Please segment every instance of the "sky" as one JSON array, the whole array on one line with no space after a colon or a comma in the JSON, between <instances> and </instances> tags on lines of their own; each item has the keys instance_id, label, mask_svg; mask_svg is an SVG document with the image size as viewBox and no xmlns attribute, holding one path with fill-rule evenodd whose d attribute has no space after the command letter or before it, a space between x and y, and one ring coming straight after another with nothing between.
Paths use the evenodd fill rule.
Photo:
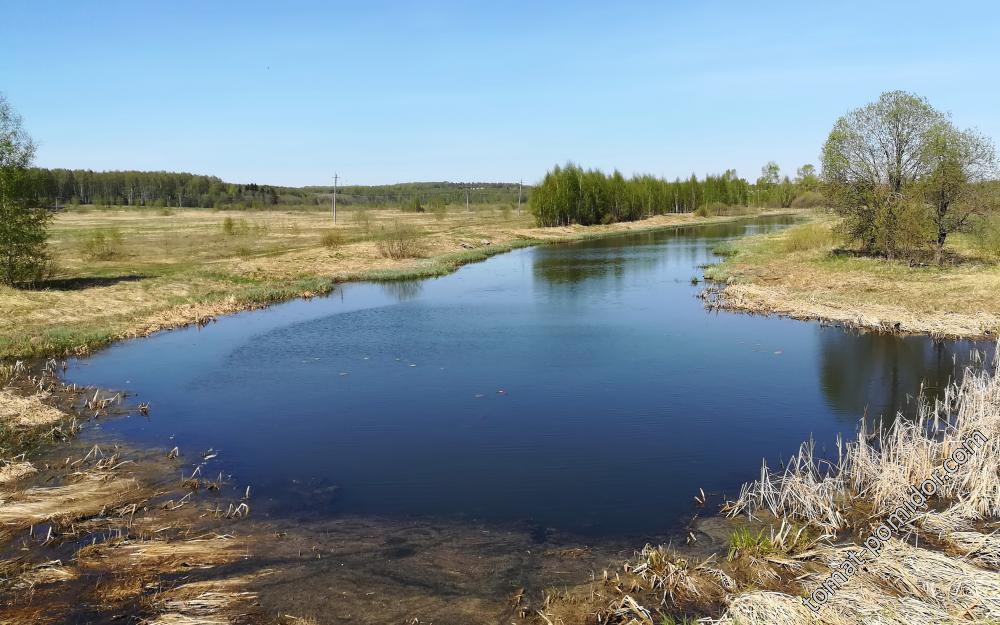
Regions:
<instances>
[{"instance_id":1,"label":"sky","mask_svg":"<svg viewBox=\"0 0 1000 625\"><path fill-rule=\"evenodd\" d=\"M36 165L50 167L184 171L220 176L223 180L295 186L330 184L335 171L343 184L375 184L410 181L538 181L552 165L572 161L582 166L675 178L736 169L740 175L756 179L764 162L775 159L790 176L802 163L818 163L821 146L837 117L891 89L920 93L960 124L1000 141L1000 3L994 1L738 2L379 2L240 1L61 2L0 0L0 90L20 113L38 145Z\"/></svg>"}]
</instances>

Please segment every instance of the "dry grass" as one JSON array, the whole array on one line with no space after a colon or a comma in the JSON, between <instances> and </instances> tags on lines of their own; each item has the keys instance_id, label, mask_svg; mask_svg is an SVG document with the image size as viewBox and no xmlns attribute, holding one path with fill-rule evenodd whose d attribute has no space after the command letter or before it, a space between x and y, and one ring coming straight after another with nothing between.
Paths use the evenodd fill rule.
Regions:
<instances>
[{"instance_id":1,"label":"dry grass","mask_svg":"<svg viewBox=\"0 0 1000 625\"><path fill-rule=\"evenodd\" d=\"M905 501L912 484L919 484L943 468L946 459L975 435L985 437L986 441L934 494L934 504L949 507L948 516L959 519L1000 518L1000 376L995 372L977 372L969 369L960 384L953 384L945 390L944 398L931 403L922 399L918 417L910 420L901 415L888 427L869 432L863 420L856 440L843 446L835 462L821 462L814 458L812 444L806 444L781 472L771 472L764 463L759 480L745 485L738 499L728 505L729 514L766 510L774 515L812 523L831 532L852 528L852 515L862 501L870 517L886 517Z\"/></svg>"},{"instance_id":2,"label":"dry grass","mask_svg":"<svg viewBox=\"0 0 1000 625\"><path fill-rule=\"evenodd\" d=\"M994 259L981 258L973 252L968 242L959 235L950 245L958 260L943 268L932 266L911 266L904 262L832 253L838 241L833 234L835 220L823 217L812 223L797 226L779 234L756 237L736 243L736 253L706 272L706 276L725 284L715 303L724 308L762 314L776 314L802 319L821 319L846 325L892 332L925 333L945 337L977 337L1000 334L1000 267Z\"/></svg>"},{"instance_id":3,"label":"dry grass","mask_svg":"<svg viewBox=\"0 0 1000 625\"><path fill-rule=\"evenodd\" d=\"M53 521L65 524L74 520L98 514L109 508L120 506L137 496L139 492L138 484L134 479L87 474L78 482L60 486L31 488L24 491L9 493L0 493L0 523L6 530L29 527L36 524Z\"/></svg>"},{"instance_id":4,"label":"dry grass","mask_svg":"<svg viewBox=\"0 0 1000 625\"><path fill-rule=\"evenodd\" d=\"M4 485L16 482L34 474L37 473L37 469L29 462L24 461L20 462L12 462L0 461L0 485Z\"/></svg>"},{"instance_id":5,"label":"dry grass","mask_svg":"<svg viewBox=\"0 0 1000 625\"><path fill-rule=\"evenodd\" d=\"M125 539L108 541L85 547L76 555L81 567L126 572L130 570L153 571L161 573L209 568L243 559L247 554L247 542L225 535L212 535L198 538L175 540L145 540Z\"/></svg>"},{"instance_id":6,"label":"dry grass","mask_svg":"<svg viewBox=\"0 0 1000 625\"><path fill-rule=\"evenodd\" d=\"M98 210L60 213L54 221L51 247L59 272L45 290L18 290L0 287L0 358L85 352L114 340L145 335L163 329L206 321L213 317L300 296L327 292L336 281L442 275L466 263L517 247L538 242L566 240L675 225L721 221L728 218L699 219L690 215L659 216L640 222L589 227L534 228L527 214L518 216L495 207L478 207L475 211L453 210L442 217L423 213L404 213L395 209L366 210L357 217L344 209L335 227L325 212L295 211L267 211L243 213L232 219L231 235L223 228L227 213L192 209L161 216L153 212ZM421 258L391 258L380 251L380 231L397 222L416 233ZM78 243L90 233L111 229L122 232L120 249L110 260L88 260Z\"/></svg>"},{"instance_id":7,"label":"dry grass","mask_svg":"<svg viewBox=\"0 0 1000 625\"><path fill-rule=\"evenodd\" d=\"M957 625L961 623L993 624L1000 621L1000 536L985 530L1000 520L1000 352L993 371L967 370L961 383L953 385L934 403L923 398L917 419L900 416L889 426L870 432L863 425L856 440L839 447L837 458L824 462L814 456L812 443L806 443L781 472L772 472L764 465L759 479L744 486L738 499L724 507L732 515L747 513L753 525L737 529L731 536L728 558L716 565L712 558L695 565L665 547L644 547L619 573L607 574L591 595L598 602L597 621L603 625L644 625L700 618L699 623L722 625ZM919 507L894 523L898 529L874 556L863 557L864 565L846 577L816 614L801 601L837 571L844 573L849 552L857 552L874 527L893 518L914 486L924 481L976 433L982 434L974 452L950 471L951 479L940 484L924 512Z\"/></svg>"},{"instance_id":8,"label":"dry grass","mask_svg":"<svg viewBox=\"0 0 1000 625\"><path fill-rule=\"evenodd\" d=\"M0 390L0 425L9 428L31 428L55 425L65 417L64 413L42 402L48 396L43 393L27 396L18 395L7 391Z\"/></svg>"}]
</instances>

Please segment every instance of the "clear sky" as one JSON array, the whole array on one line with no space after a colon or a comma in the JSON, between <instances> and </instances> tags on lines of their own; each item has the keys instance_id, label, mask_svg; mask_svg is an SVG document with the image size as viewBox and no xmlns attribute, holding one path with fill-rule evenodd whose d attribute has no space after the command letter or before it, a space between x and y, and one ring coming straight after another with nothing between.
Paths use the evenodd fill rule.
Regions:
<instances>
[{"instance_id":1,"label":"clear sky","mask_svg":"<svg viewBox=\"0 0 1000 625\"><path fill-rule=\"evenodd\" d=\"M1000 141L1000 3L994 1L736 2L350 2L250 1L62 2L0 0L0 86L39 145L37 164L52 167L189 171L217 175L228 181L292 185L329 184L334 170L349 184L434 180L537 181L551 165L571 160L588 167L673 177L734 169L753 179L767 160L777 160L787 174L805 162L816 162L821 144L837 116L892 89L917 91L964 126L971 126Z\"/></svg>"}]
</instances>

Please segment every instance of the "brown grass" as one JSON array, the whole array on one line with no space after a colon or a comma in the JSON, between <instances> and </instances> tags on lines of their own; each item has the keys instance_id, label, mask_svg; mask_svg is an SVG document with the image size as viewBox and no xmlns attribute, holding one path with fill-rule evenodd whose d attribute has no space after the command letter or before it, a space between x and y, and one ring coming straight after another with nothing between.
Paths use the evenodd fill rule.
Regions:
<instances>
[{"instance_id":1,"label":"brown grass","mask_svg":"<svg viewBox=\"0 0 1000 625\"><path fill-rule=\"evenodd\" d=\"M442 218L424 213L404 213L396 209L366 210L358 220L346 209L333 227L326 212L294 211L264 211L241 214L234 222L246 222L229 235L222 227L226 214L205 210L185 210L162 216L147 211L97 211L60 213L54 221L51 248L60 273L42 290L16 290L0 286L0 358L80 353L115 340L145 335L162 329L202 322L218 316L294 297L324 293L337 281L435 275L450 271L459 265L530 243L576 239L605 234L724 220L728 218L699 219L690 215L659 216L639 222L588 227L535 228L527 215L518 216L489 206L472 211L452 211ZM379 250L379 232L396 222L416 232L421 258L389 258ZM89 233L115 228L122 233L121 250L110 260L96 261L85 258L77 242Z\"/></svg>"},{"instance_id":2,"label":"brown grass","mask_svg":"<svg viewBox=\"0 0 1000 625\"><path fill-rule=\"evenodd\" d=\"M0 426L11 428L33 428L53 425L62 420L65 416L61 411L42 402L48 396L43 393L27 396L20 395L6 391L0 390Z\"/></svg>"},{"instance_id":3,"label":"brown grass","mask_svg":"<svg viewBox=\"0 0 1000 625\"><path fill-rule=\"evenodd\" d=\"M198 538L175 540L142 540L128 539L108 541L83 548L77 555L80 565L85 568L98 568L125 572L131 570L161 573L213 567L232 562L246 557L247 543L243 540L225 535L212 535Z\"/></svg>"},{"instance_id":4,"label":"brown grass","mask_svg":"<svg viewBox=\"0 0 1000 625\"><path fill-rule=\"evenodd\" d=\"M725 285L714 303L724 308L760 314L775 314L801 319L819 319L851 326L891 332L925 333L943 337L969 337L996 336L1000 331L1000 267L995 260L976 256L967 239L956 235L950 245L952 262L944 267L930 266L912 266L906 262L856 256L850 253L833 253L841 244L833 232L837 220L821 216L814 222L793 227L781 233L751 238L735 244L737 253L707 272L706 276Z\"/></svg>"},{"instance_id":5,"label":"brown grass","mask_svg":"<svg viewBox=\"0 0 1000 625\"><path fill-rule=\"evenodd\" d=\"M0 525L7 529L25 528L35 524L51 521L57 521L63 524L97 514L108 508L122 505L139 494L138 484L134 479L92 475L86 475L81 481L61 486L31 488L24 491L9 493L0 493Z\"/></svg>"}]
</instances>

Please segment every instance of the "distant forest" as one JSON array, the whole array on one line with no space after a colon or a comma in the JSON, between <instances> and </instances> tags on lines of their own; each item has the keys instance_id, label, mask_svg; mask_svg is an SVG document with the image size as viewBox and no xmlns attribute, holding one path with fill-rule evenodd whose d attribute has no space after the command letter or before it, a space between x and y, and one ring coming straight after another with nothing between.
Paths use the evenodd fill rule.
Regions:
<instances>
[{"instance_id":1,"label":"distant forest","mask_svg":"<svg viewBox=\"0 0 1000 625\"><path fill-rule=\"evenodd\" d=\"M737 176L735 170L699 179L693 174L689 179L670 181L649 175L626 178L619 172L608 175L599 170L586 170L571 163L548 172L541 184L533 189L530 208L540 226L549 226L576 224L586 225L638 220L657 214L691 212L706 214L735 213L741 208L764 207L816 206L824 201L819 192L819 179L812 165L803 165L794 180L786 176L782 177L778 165L771 161L762 168L761 176L753 184Z\"/></svg>"},{"instance_id":2,"label":"distant forest","mask_svg":"<svg viewBox=\"0 0 1000 625\"><path fill-rule=\"evenodd\" d=\"M618 172L608 175L598 170L585 170L572 164L552 169L538 186L498 183L421 182L371 186L349 185L338 188L338 203L344 206L389 207L465 205L463 204L515 206L520 201L531 208L539 225L590 224L634 220L656 214L699 211L717 213L736 207L750 207L806 205L820 202L819 181L811 164L802 167L794 180L782 175L776 163L768 163L754 184L737 176L733 169L721 174L670 181L649 175L626 178ZM330 205L333 186L290 187L226 182L217 177L186 173L127 171L98 172L82 170L36 168L31 170L40 205L56 208L77 204L132 207L198 207L232 210L262 209L274 207L305 208Z\"/></svg>"},{"instance_id":3,"label":"distant forest","mask_svg":"<svg viewBox=\"0 0 1000 625\"><path fill-rule=\"evenodd\" d=\"M90 204L102 206L157 207L199 207L223 209L260 209L277 206L304 207L329 204L333 186L287 187L269 185L228 183L217 177L186 173L127 171L96 172L88 170L34 168L32 172L39 201L45 206L54 207L77 204ZM351 185L338 188L338 203L343 205L398 206L418 200L425 204L465 204L467 197L470 204L517 204L519 191L517 183L477 183L419 182L376 186ZM526 203L531 187L524 185L521 200Z\"/></svg>"}]
</instances>

